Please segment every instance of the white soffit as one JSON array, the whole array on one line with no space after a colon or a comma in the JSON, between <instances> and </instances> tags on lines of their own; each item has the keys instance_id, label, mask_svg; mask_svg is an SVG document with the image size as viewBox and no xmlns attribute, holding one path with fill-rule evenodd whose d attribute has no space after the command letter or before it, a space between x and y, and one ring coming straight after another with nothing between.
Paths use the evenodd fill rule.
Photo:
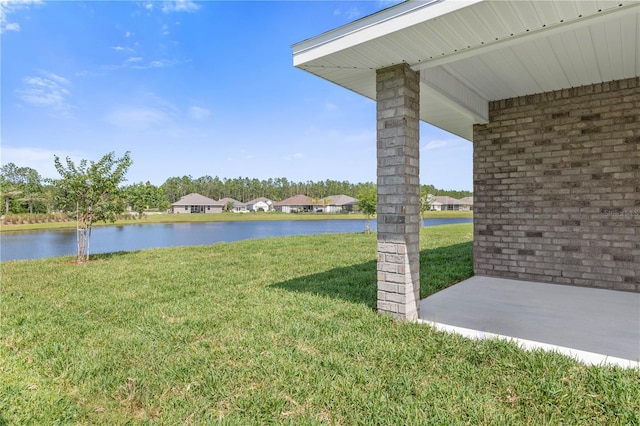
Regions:
<instances>
[{"instance_id":1,"label":"white soffit","mask_svg":"<svg viewBox=\"0 0 640 426\"><path fill-rule=\"evenodd\" d=\"M295 66L375 100L375 70L400 63L408 63L413 69L421 71L421 119L470 140L472 136L472 124L487 122L487 101L502 99L620 79L640 76L640 0L599 1L567 0L466 1L437 0L433 1L408 1L329 32L294 45L293 52Z\"/></svg>"}]
</instances>

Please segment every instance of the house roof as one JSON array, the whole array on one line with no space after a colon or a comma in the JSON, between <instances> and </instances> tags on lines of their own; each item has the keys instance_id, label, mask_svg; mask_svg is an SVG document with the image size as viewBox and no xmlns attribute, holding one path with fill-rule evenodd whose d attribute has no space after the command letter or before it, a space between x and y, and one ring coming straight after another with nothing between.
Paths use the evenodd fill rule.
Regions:
<instances>
[{"instance_id":1,"label":"house roof","mask_svg":"<svg viewBox=\"0 0 640 426\"><path fill-rule=\"evenodd\" d=\"M636 0L601 1L568 0L558 1L532 0L504 1L469 0L410 0L331 31L293 45L293 62L295 66L374 100L376 96L376 70L405 62L413 69L420 71L421 87L420 119L471 141L473 124L488 122L488 101L503 99L640 76L640 3Z\"/></svg>"},{"instance_id":2,"label":"house roof","mask_svg":"<svg viewBox=\"0 0 640 426\"><path fill-rule=\"evenodd\" d=\"M232 198L226 197L221 199L220 199L218 203L223 205L223 206L228 204L230 201L234 206L235 207L240 207L245 206L245 204L239 201Z\"/></svg>"},{"instance_id":3,"label":"house roof","mask_svg":"<svg viewBox=\"0 0 640 426\"><path fill-rule=\"evenodd\" d=\"M441 204L444 205L454 205L465 204L458 199L448 196L436 196L432 198L434 204L435 203Z\"/></svg>"},{"instance_id":4,"label":"house roof","mask_svg":"<svg viewBox=\"0 0 640 426\"><path fill-rule=\"evenodd\" d=\"M331 195L320 200L320 204L325 204L330 205L341 206L357 204L357 200L355 198L345 195Z\"/></svg>"},{"instance_id":5,"label":"house roof","mask_svg":"<svg viewBox=\"0 0 640 426\"><path fill-rule=\"evenodd\" d=\"M259 202L263 202L269 205L270 205L274 202L273 201L267 198L263 197L259 197L257 198L249 201L245 204L250 205L256 204Z\"/></svg>"},{"instance_id":6,"label":"house roof","mask_svg":"<svg viewBox=\"0 0 640 426\"><path fill-rule=\"evenodd\" d=\"M473 205L473 197L464 197L459 200L460 204L471 205Z\"/></svg>"},{"instance_id":7,"label":"house roof","mask_svg":"<svg viewBox=\"0 0 640 426\"><path fill-rule=\"evenodd\" d=\"M313 201L310 197L303 195L299 194L281 201L274 204L276 206L305 206L314 205Z\"/></svg>"},{"instance_id":8,"label":"house roof","mask_svg":"<svg viewBox=\"0 0 640 426\"><path fill-rule=\"evenodd\" d=\"M182 197L176 202L171 205L173 206L208 205L221 205L222 203L209 198L197 193L192 193Z\"/></svg>"}]
</instances>

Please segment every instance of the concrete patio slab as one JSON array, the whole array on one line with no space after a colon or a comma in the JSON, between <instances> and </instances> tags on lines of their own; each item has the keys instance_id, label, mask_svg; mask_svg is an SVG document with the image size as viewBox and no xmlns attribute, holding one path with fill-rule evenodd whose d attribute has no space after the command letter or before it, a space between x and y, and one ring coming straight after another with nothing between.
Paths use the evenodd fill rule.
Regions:
<instances>
[{"instance_id":1,"label":"concrete patio slab","mask_svg":"<svg viewBox=\"0 0 640 426\"><path fill-rule=\"evenodd\" d=\"M534 282L476 276L420 301L420 321L432 324L439 329L457 333L474 338L499 337L513 339L526 348L540 348L561 352L589 364L615 364L627 367L640 367L640 293L635 293Z\"/></svg>"}]
</instances>

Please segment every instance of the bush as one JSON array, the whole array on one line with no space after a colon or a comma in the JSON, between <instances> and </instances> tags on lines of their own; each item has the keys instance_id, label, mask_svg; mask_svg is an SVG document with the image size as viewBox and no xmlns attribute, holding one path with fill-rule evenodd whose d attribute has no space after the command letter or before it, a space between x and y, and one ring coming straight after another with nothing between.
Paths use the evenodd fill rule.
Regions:
<instances>
[{"instance_id":1,"label":"bush","mask_svg":"<svg viewBox=\"0 0 640 426\"><path fill-rule=\"evenodd\" d=\"M4 225L28 224L35 223L62 222L70 221L69 217L63 213L37 213L35 214L9 214L2 216L0 223Z\"/></svg>"}]
</instances>

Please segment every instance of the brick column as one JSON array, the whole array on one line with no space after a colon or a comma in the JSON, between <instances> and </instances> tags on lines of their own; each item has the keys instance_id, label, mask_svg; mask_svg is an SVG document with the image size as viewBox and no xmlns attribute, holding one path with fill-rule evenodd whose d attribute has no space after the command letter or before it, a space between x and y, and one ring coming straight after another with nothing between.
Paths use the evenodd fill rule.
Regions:
<instances>
[{"instance_id":1,"label":"brick column","mask_svg":"<svg viewBox=\"0 0 640 426\"><path fill-rule=\"evenodd\" d=\"M417 319L419 306L419 235L420 231L419 186L419 72L413 71L406 63L377 70L376 88L377 92L377 173L378 195L377 215L378 249L377 277L378 281L378 298L377 307L379 312L390 314L396 318L410 320Z\"/></svg>"}]
</instances>

